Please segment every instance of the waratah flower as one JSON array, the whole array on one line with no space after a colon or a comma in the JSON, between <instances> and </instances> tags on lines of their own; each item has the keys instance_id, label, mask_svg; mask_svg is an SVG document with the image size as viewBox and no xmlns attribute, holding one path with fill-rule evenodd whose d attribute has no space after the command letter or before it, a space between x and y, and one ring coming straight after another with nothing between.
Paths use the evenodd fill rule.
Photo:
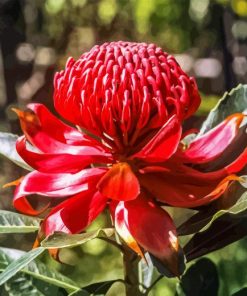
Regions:
<instances>
[{"instance_id":1,"label":"waratah flower","mask_svg":"<svg viewBox=\"0 0 247 296\"><path fill-rule=\"evenodd\" d=\"M142 256L143 252L149 252L156 261L164 264L174 275L179 273L178 258L180 250L175 227L170 216L159 204L177 207L193 208L207 204L219 198L233 181L238 179L236 174L247 164L247 149L243 150L232 159L226 159L224 153L237 138L243 114L234 114L205 134L196 138L187 148L183 142L184 135L182 122L196 111L200 103L200 98L195 81L184 73L174 58L153 44L122 42L114 42L96 46L75 61L72 57L68 60L65 70L56 74L54 84L54 102L56 110L66 121L77 126L73 127L64 123L49 112L45 106L35 103L28 105L29 111L17 111L24 134L17 142L16 147L19 154L34 170L21 179L16 188L13 204L18 211L35 216L41 212L33 207L28 199L30 195L36 194L49 197L50 201L45 208L57 203L45 218L41 228L45 237L56 231L71 233L78 233L84 230L105 208L109 206L116 230L129 247Z\"/></svg>"}]
</instances>

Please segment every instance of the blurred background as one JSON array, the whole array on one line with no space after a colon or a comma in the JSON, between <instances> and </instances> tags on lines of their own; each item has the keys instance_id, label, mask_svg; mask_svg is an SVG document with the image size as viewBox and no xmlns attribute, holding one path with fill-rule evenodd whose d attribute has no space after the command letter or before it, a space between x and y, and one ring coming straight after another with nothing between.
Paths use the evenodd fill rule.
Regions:
<instances>
[{"instance_id":1,"label":"blurred background","mask_svg":"<svg viewBox=\"0 0 247 296\"><path fill-rule=\"evenodd\" d=\"M223 93L240 83L247 83L247 0L241 0L137 0L0 0L0 131L20 132L14 113L10 110L13 105L23 107L31 101L38 101L52 107L53 76L56 71L63 68L69 55L76 58L96 44L100 44L107 41L124 40L156 43L166 51L175 55L180 65L188 74L195 76L204 101L198 113L199 120L212 108ZM65 251L63 256L71 265L62 265L43 257L44 260L83 285L96 281L121 277L121 257L116 250L99 240L94 240L83 247ZM243 240L209 256L218 264L222 282L220 295L229 295L237 289L247 283L247 274L243 267L247 259L247 240ZM23 235L7 236L1 235L0 240L1 246L17 247L23 249L30 249L34 237L28 234L24 240ZM0 159L0 185L12 180L24 173L3 159ZM176 281L161 280L154 290L153 295L158 296L174 295ZM0 208L13 210L11 204L12 193L10 189L1 190ZM93 227L105 225L106 219L103 215L95 223ZM120 286L112 290L111 295L122 295Z\"/></svg>"}]
</instances>

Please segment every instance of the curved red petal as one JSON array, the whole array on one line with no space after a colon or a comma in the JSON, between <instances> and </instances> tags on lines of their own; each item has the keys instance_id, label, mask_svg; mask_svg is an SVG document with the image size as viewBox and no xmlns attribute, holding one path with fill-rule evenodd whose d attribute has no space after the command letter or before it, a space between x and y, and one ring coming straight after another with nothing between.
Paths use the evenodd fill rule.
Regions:
<instances>
[{"instance_id":1,"label":"curved red petal","mask_svg":"<svg viewBox=\"0 0 247 296\"><path fill-rule=\"evenodd\" d=\"M27 107L35 113L39 120L39 123L43 130L46 130L49 135L53 138L61 142L66 143L72 145L84 145L87 140L90 145L93 140L86 135L72 127L64 123L51 113L43 104L36 103L32 103L27 105Z\"/></svg>"},{"instance_id":2,"label":"curved red petal","mask_svg":"<svg viewBox=\"0 0 247 296\"><path fill-rule=\"evenodd\" d=\"M239 127L244 117L244 114L233 114L220 124L205 134L201 136L196 138L195 140L191 142L188 148L182 153L182 157L181 161L191 163L205 163L213 160L221 154L231 143L238 133Z\"/></svg>"},{"instance_id":3,"label":"curved red petal","mask_svg":"<svg viewBox=\"0 0 247 296\"><path fill-rule=\"evenodd\" d=\"M171 270L173 274L178 275L179 273L179 264L178 259L179 245L175 227L171 218L166 211L163 210L150 200L141 195L141 196L133 201L121 202L117 205L115 213L115 222L118 224L117 231L121 220L121 226L124 225L121 229L119 233L123 239L129 242L129 236L124 233L126 228L132 236L138 244L157 258L162 262Z\"/></svg>"},{"instance_id":4,"label":"curved red petal","mask_svg":"<svg viewBox=\"0 0 247 296\"><path fill-rule=\"evenodd\" d=\"M40 208L42 209L37 210L31 205L25 196L22 196L22 197L14 199L13 201L13 205L15 208L15 209L24 214L34 216L40 215L42 213L46 210L47 210L50 205L49 201L44 207Z\"/></svg>"},{"instance_id":5,"label":"curved red petal","mask_svg":"<svg viewBox=\"0 0 247 296\"><path fill-rule=\"evenodd\" d=\"M100 194L99 192L95 192L95 190L87 190L89 191L82 192L70 198L63 202L53 209L45 219L42 225L42 229L47 237L55 231L59 231L67 233L78 233L85 229L104 209L106 205L107 199Z\"/></svg>"},{"instance_id":6,"label":"curved red petal","mask_svg":"<svg viewBox=\"0 0 247 296\"><path fill-rule=\"evenodd\" d=\"M14 207L19 211L25 214L35 216L40 214L46 210L49 207L50 203L49 201L45 206L38 210L37 210L33 207L25 196L21 196L17 197L14 196L13 203ZM8 183L3 186L3 188L6 188L12 186L16 186L16 188L15 193L18 189L17 188L19 187L24 177L22 177L18 179Z\"/></svg>"},{"instance_id":7,"label":"curved red petal","mask_svg":"<svg viewBox=\"0 0 247 296\"><path fill-rule=\"evenodd\" d=\"M130 158L140 158L148 162L155 162L164 161L170 158L176 151L178 147L181 136L182 130L180 122L174 114L165 124L164 124L150 141L138 152Z\"/></svg>"},{"instance_id":8,"label":"curved red petal","mask_svg":"<svg viewBox=\"0 0 247 296\"><path fill-rule=\"evenodd\" d=\"M132 235L130 234L128 226L128 221L127 217L128 213L125 209L124 206L124 202L118 202L120 203L115 203L111 202L110 207L112 217L114 222L115 228L118 233L129 247L133 250L140 256L144 258L143 252L142 251L138 244Z\"/></svg>"},{"instance_id":9,"label":"curved red petal","mask_svg":"<svg viewBox=\"0 0 247 296\"><path fill-rule=\"evenodd\" d=\"M240 178L234 175L227 176L227 173L219 172L218 177L216 172L212 173L204 173L204 179L203 174L198 172L198 177L194 174L189 174L188 170L188 174L184 176L177 174L169 177L167 173L160 173L144 174L139 177L141 185L145 188L158 200L173 206L182 207L197 207L202 205L207 204L220 197L225 191L229 185L233 181L238 181Z\"/></svg>"},{"instance_id":10,"label":"curved red petal","mask_svg":"<svg viewBox=\"0 0 247 296\"><path fill-rule=\"evenodd\" d=\"M48 173L60 173L58 172L67 173L75 173L89 165L93 163L107 163L110 161L107 157L99 155L87 155L89 154L81 155L62 154L38 153L27 150L25 137L19 137L16 143L16 148L19 155L33 168L41 172Z\"/></svg>"},{"instance_id":11,"label":"curved red petal","mask_svg":"<svg viewBox=\"0 0 247 296\"><path fill-rule=\"evenodd\" d=\"M227 172L230 174L236 173L239 172L247 166L247 147L232 163L227 166L226 167Z\"/></svg>"},{"instance_id":12,"label":"curved red petal","mask_svg":"<svg viewBox=\"0 0 247 296\"><path fill-rule=\"evenodd\" d=\"M35 171L28 174L23 178L20 184L16 188L14 196L14 203L28 195L35 194L51 197L64 197L73 195L83 191L87 191L89 187L95 187L95 185L102 176L106 171L105 169L95 168L86 169L76 174L68 174L64 173L56 174L48 174L42 173Z\"/></svg>"},{"instance_id":13,"label":"curved red petal","mask_svg":"<svg viewBox=\"0 0 247 296\"><path fill-rule=\"evenodd\" d=\"M107 197L116 200L130 200L134 199L139 195L140 191L140 187L138 179L132 171L130 166L126 163L119 163L115 165L102 177L97 185L97 187L102 194Z\"/></svg>"},{"instance_id":14,"label":"curved red petal","mask_svg":"<svg viewBox=\"0 0 247 296\"><path fill-rule=\"evenodd\" d=\"M86 135L81 134L81 141L73 141L75 133L77 136L80 132L75 129L68 127L68 129L71 129L71 134L64 128L59 129L63 123L58 120L58 122L49 122L50 118L55 118L44 106L39 104L42 108L40 111L42 115L41 119L34 113L30 111L25 111L15 110L19 117L22 129L26 137L31 144L35 146L43 152L48 153L67 153L76 155L81 154L86 155L84 154L104 156L111 158L110 154L106 152L106 147L100 143ZM32 108L37 112L41 107L39 108ZM46 110L44 113L41 110ZM47 122L45 119L47 115ZM72 138L68 138L71 135Z\"/></svg>"}]
</instances>

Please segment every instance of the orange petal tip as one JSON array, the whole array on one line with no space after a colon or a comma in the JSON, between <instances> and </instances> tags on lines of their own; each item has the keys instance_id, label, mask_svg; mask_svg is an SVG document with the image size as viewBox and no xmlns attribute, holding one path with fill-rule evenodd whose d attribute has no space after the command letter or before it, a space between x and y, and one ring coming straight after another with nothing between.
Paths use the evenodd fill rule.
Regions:
<instances>
[{"instance_id":1,"label":"orange petal tip","mask_svg":"<svg viewBox=\"0 0 247 296\"><path fill-rule=\"evenodd\" d=\"M18 179L11 182L7 183L2 186L2 188L7 188L13 186L18 186L21 182L24 177L22 177L18 178Z\"/></svg>"}]
</instances>

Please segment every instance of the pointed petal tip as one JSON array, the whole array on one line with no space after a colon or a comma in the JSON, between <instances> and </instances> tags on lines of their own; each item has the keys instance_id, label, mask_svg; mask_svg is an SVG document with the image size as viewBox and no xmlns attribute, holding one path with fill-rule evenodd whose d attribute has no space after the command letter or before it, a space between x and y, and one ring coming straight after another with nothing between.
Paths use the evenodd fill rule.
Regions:
<instances>
[{"instance_id":1,"label":"pointed petal tip","mask_svg":"<svg viewBox=\"0 0 247 296\"><path fill-rule=\"evenodd\" d=\"M133 172L131 168L127 163L122 162L114 165L109 170L100 180L97 185L98 190L106 197L114 200L125 201L132 200L136 198L140 193L140 187L139 182L137 178Z\"/></svg>"},{"instance_id":2,"label":"pointed petal tip","mask_svg":"<svg viewBox=\"0 0 247 296\"><path fill-rule=\"evenodd\" d=\"M14 186L18 186L20 184L24 177L21 177L11 182L7 183L2 186L3 189Z\"/></svg>"},{"instance_id":3,"label":"pointed petal tip","mask_svg":"<svg viewBox=\"0 0 247 296\"><path fill-rule=\"evenodd\" d=\"M33 249L38 248L40 246L40 242L38 238L39 237L37 237L34 242L32 248Z\"/></svg>"},{"instance_id":4,"label":"pointed petal tip","mask_svg":"<svg viewBox=\"0 0 247 296\"><path fill-rule=\"evenodd\" d=\"M28 111L23 111L17 108L11 108L12 111L16 113L20 120L22 120L23 124L24 122L29 123L29 122L32 123L37 123L38 121L37 115L32 112L34 111L26 110Z\"/></svg>"},{"instance_id":5,"label":"pointed petal tip","mask_svg":"<svg viewBox=\"0 0 247 296\"><path fill-rule=\"evenodd\" d=\"M226 149L231 145L238 135L240 128L240 126L245 116L244 114L240 113L236 113L227 117L226 119L206 133L197 137L190 143L186 149L182 151L182 157L181 161L188 163L192 163L199 164L208 163L214 160L219 158Z\"/></svg>"},{"instance_id":6,"label":"pointed petal tip","mask_svg":"<svg viewBox=\"0 0 247 296\"><path fill-rule=\"evenodd\" d=\"M140 151L131 156L131 159L138 158L143 159L148 162L159 162L164 161L170 158L174 154L178 147L181 138L182 130L181 123L175 115L167 121L153 137Z\"/></svg>"},{"instance_id":7,"label":"pointed petal tip","mask_svg":"<svg viewBox=\"0 0 247 296\"><path fill-rule=\"evenodd\" d=\"M241 113L235 113L230 115L224 120L227 122L233 120L231 119L235 119L236 121L236 127L240 127L239 126L244 118L247 116L247 114Z\"/></svg>"},{"instance_id":8,"label":"pointed petal tip","mask_svg":"<svg viewBox=\"0 0 247 296\"><path fill-rule=\"evenodd\" d=\"M21 110L17 108L13 107L10 109L15 113L16 113L18 117L24 116L23 115L24 112Z\"/></svg>"},{"instance_id":9,"label":"pointed petal tip","mask_svg":"<svg viewBox=\"0 0 247 296\"><path fill-rule=\"evenodd\" d=\"M152 254L150 254L150 257L153 264L157 269L159 273L169 278L175 277L180 278L180 277L183 273L185 269L185 258L181 246L177 251L172 253L172 256L168 259L162 259L158 258Z\"/></svg>"},{"instance_id":10,"label":"pointed petal tip","mask_svg":"<svg viewBox=\"0 0 247 296\"><path fill-rule=\"evenodd\" d=\"M133 248L132 244L133 240L138 247L148 252L153 258L154 264L161 273L169 277L173 277L181 275L184 269L184 256L178 240L175 227L169 214L154 203L151 199L147 198L143 194L135 200L124 202L122 201L118 203L115 212L115 227L119 234L128 245L137 253L139 253Z\"/></svg>"}]
</instances>

